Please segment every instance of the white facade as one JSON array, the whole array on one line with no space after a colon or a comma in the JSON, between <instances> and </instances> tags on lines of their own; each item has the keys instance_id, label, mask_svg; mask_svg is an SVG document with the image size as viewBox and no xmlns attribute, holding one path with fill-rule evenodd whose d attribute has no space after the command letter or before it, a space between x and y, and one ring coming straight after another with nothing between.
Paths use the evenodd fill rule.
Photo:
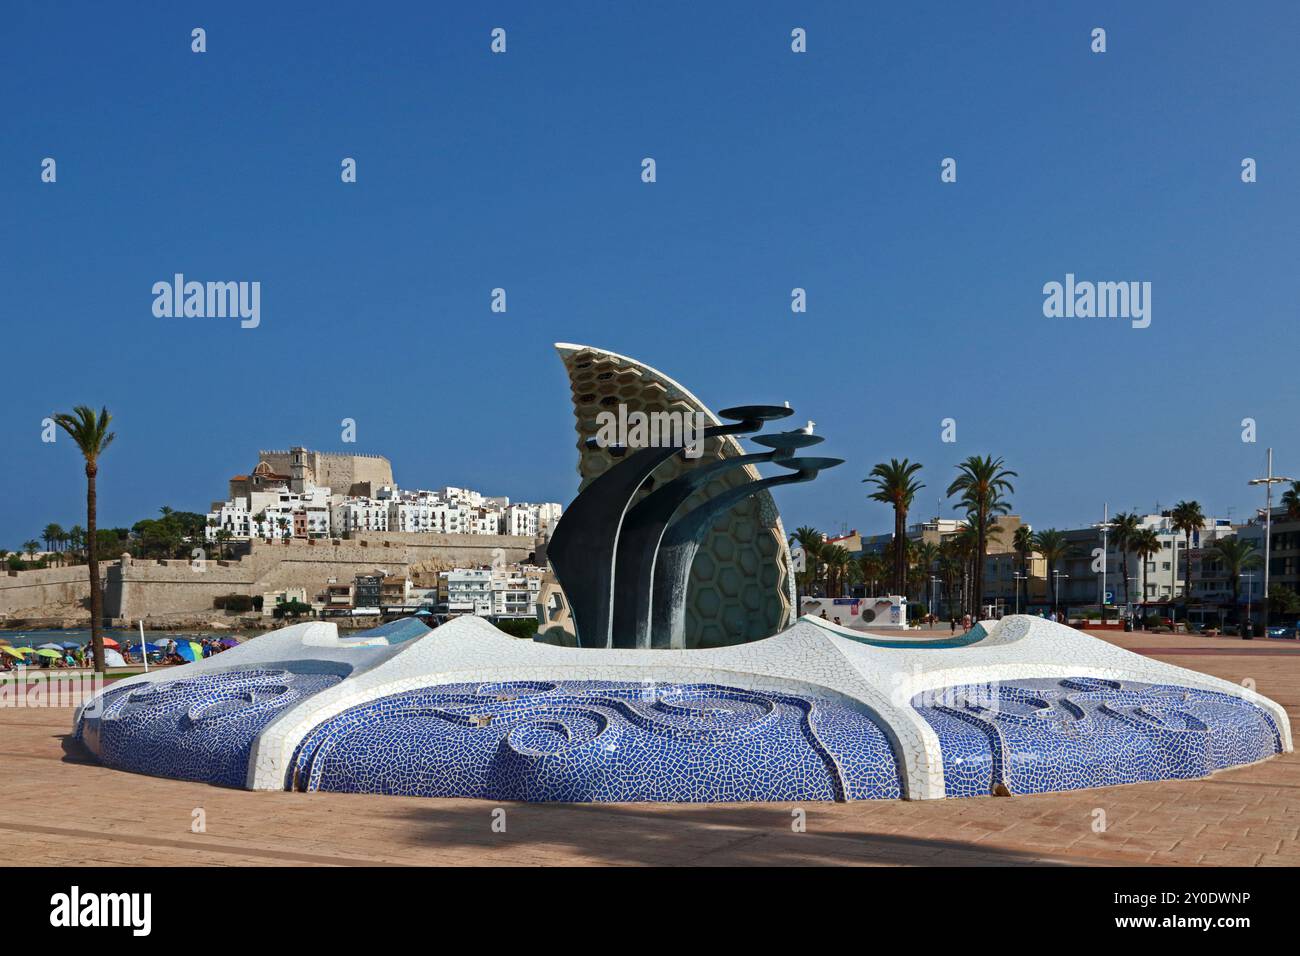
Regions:
<instances>
[{"instance_id":1,"label":"white facade","mask_svg":"<svg viewBox=\"0 0 1300 956\"><path fill-rule=\"evenodd\" d=\"M447 486L435 491L402 491L389 485L376 490L373 497L333 496L329 488L307 486L302 492L295 492L286 485L249 492L246 498L214 503L208 515L207 539L214 542L217 532L225 530L233 539L301 537L339 537L358 533L395 531L420 533L534 536L551 534L562 512L560 504L511 503L507 496L485 496L472 490Z\"/></svg>"}]
</instances>

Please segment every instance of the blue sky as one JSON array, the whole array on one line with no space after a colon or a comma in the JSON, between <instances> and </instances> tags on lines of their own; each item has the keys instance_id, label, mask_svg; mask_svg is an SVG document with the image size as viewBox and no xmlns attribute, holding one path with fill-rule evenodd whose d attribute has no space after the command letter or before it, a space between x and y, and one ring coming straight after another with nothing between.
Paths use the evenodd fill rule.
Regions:
<instances>
[{"instance_id":1,"label":"blue sky","mask_svg":"<svg viewBox=\"0 0 1300 956\"><path fill-rule=\"evenodd\" d=\"M882 458L907 456L926 464L917 512L932 513L957 461L969 454L1001 454L1020 475L1014 505L1036 528L1096 521L1102 507L1144 509L1195 496L1211 513L1243 518L1259 497L1245 486L1273 444L1281 471L1299 471L1297 351L1297 4L1263 3L608 4L319 4L295 13L250 3L6 3L0 15L0 278L6 396L0 416L0 544L14 548L49 522L84 523L83 476L69 442L40 443L40 419L79 402L109 406L120 438L102 462L101 524L128 524L164 506L202 511L264 446L386 453L404 486L464 485L521 499L569 501L577 485L572 415L554 341L590 343L633 355L678 378L711 405L790 401L848 464L779 495L786 524L886 531L886 507L865 501L861 478ZM191 279L261 281L262 324L153 316L151 286L179 271ZM1042 285L1070 272L1086 280L1152 282L1152 323L1043 317ZM508 53L489 53L489 30L507 29ZM342 418L357 420L357 445L339 444ZM340 183L342 157L357 158L358 183ZM790 313L790 290L807 288L808 313ZM1240 182L1242 157L1259 161L1258 183ZM808 53L790 52L791 28L808 30ZM192 27L207 29L208 53L190 52ZM492 288L507 289L508 313L489 311ZM1242 418L1257 419L1258 444L1240 441ZM957 158L958 182L940 183L939 164ZM1107 53L1089 52L1095 26L1107 29ZM943 418L957 419L957 443L939 441ZM644 156L656 158L658 182L640 182ZM57 159L57 183L39 181L45 156Z\"/></svg>"}]
</instances>

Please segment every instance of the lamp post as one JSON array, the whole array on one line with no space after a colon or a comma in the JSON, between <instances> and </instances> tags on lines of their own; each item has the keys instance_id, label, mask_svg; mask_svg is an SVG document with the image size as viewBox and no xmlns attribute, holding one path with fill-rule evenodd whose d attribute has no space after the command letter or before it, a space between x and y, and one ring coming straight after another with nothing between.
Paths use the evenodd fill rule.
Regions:
<instances>
[{"instance_id":1,"label":"lamp post","mask_svg":"<svg viewBox=\"0 0 1300 956\"><path fill-rule=\"evenodd\" d=\"M1013 577L1017 583L1015 587L1016 595L1016 614L1020 614L1020 606L1019 602L1020 588L1019 581L1029 581L1029 576L1018 571L1013 571Z\"/></svg>"},{"instance_id":2,"label":"lamp post","mask_svg":"<svg viewBox=\"0 0 1300 956\"><path fill-rule=\"evenodd\" d=\"M1266 488L1265 529L1265 546L1263 580L1263 627L1267 633L1269 609L1268 603L1269 593L1269 570L1271 543L1271 489L1273 484L1292 482L1291 478L1273 475L1273 450L1270 446L1267 450L1267 474L1263 477L1250 480L1247 484L1254 485L1263 484Z\"/></svg>"},{"instance_id":3,"label":"lamp post","mask_svg":"<svg viewBox=\"0 0 1300 956\"><path fill-rule=\"evenodd\" d=\"M939 604L939 589L942 582L939 577L932 575L930 577L932 594L934 595L933 602L936 609ZM935 620L938 620L938 615L932 610Z\"/></svg>"},{"instance_id":4,"label":"lamp post","mask_svg":"<svg viewBox=\"0 0 1300 956\"><path fill-rule=\"evenodd\" d=\"M1100 600L1102 624L1105 624L1106 602L1106 586L1108 555L1108 531L1114 527L1114 523L1110 522L1108 512L1108 503L1104 503L1103 522L1092 526L1102 532L1102 558Z\"/></svg>"},{"instance_id":5,"label":"lamp post","mask_svg":"<svg viewBox=\"0 0 1300 956\"><path fill-rule=\"evenodd\" d=\"M1250 620L1251 616L1251 600L1253 588L1253 579L1257 576L1252 572L1242 572L1239 577L1248 579L1247 586L1246 620L1239 636L1243 639L1248 639L1251 626ZM1268 612L1266 606L1265 614Z\"/></svg>"},{"instance_id":6,"label":"lamp post","mask_svg":"<svg viewBox=\"0 0 1300 956\"><path fill-rule=\"evenodd\" d=\"M1053 569L1053 586L1054 612L1059 612L1059 578L1068 578L1070 574L1061 572L1057 569Z\"/></svg>"}]
</instances>

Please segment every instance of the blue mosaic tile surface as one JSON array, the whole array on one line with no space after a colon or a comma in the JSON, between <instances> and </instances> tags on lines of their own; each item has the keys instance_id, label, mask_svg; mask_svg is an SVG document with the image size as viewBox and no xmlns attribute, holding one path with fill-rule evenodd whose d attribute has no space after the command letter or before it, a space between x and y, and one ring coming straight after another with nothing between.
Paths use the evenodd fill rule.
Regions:
<instances>
[{"instance_id":1,"label":"blue mosaic tile surface","mask_svg":"<svg viewBox=\"0 0 1300 956\"><path fill-rule=\"evenodd\" d=\"M297 789L564 802L645 801L702 802L895 798L902 796L898 765L885 733L864 713L838 701L749 691L716 685L567 681L443 685L395 695L344 712L314 728L296 753L288 785Z\"/></svg>"},{"instance_id":2,"label":"blue mosaic tile surface","mask_svg":"<svg viewBox=\"0 0 1300 956\"><path fill-rule=\"evenodd\" d=\"M942 748L947 797L988 795L996 783L1005 784L1011 793L1039 793L1166 779L1203 777L1221 768L1259 761L1281 751L1281 739L1271 718L1254 704L1226 694L1176 686L1079 678L1059 679L1026 679L1007 684L957 686L915 697L911 702L937 732Z\"/></svg>"},{"instance_id":3,"label":"blue mosaic tile surface","mask_svg":"<svg viewBox=\"0 0 1300 956\"><path fill-rule=\"evenodd\" d=\"M139 684L105 691L99 720L91 729L83 715L78 732L98 732L99 761L111 767L153 775L244 787L252 742L261 729L285 708L340 681L340 676L329 674L302 674L280 669L259 669L221 673L164 682Z\"/></svg>"}]
</instances>

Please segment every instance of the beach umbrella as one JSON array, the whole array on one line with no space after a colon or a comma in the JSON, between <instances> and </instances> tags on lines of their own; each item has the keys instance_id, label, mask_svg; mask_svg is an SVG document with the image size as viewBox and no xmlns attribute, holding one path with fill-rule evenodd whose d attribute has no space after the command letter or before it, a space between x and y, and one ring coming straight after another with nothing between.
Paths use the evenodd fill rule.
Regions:
<instances>
[{"instance_id":1,"label":"beach umbrella","mask_svg":"<svg viewBox=\"0 0 1300 956\"><path fill-rule=\"evenodd\" d=\"M39 656L50 658L61 658L62 654L60 650L42 649L37 649L33 652Z\"/></svg>"},{"instance_id":2,"label":"beach umbrella","mask_svg":"<svg viewBox=\"0 0 1300 956\"><path fill-rule=\"evenodd\" d=\"M45 650L63 651L64 646L60 644L51 642L44 644L38 646L38 649Z\"/></svg>"},{"instance_id":3,"label":"beach umbrella","mask_svg":"<svg viewBox=\"0 0 1300 956\"><path fill-rule=\"evenodd\" d=\"M83 646L77 642L66 641L68 642L62 642L59 646L64 649L75 649Z\"/></svg>"},{"instance_id":4,"label":"beach umbrella","mask_svg":"<svg viewBox=\"0 0 1300 956\"><path fill-rule=\"evenodd\" d=\"M194 642L186 642L176 644L177 654L189 662L194 662L202 659L201 647L196 653Z\"/></svg>"},{"instance_id":5,"label":"beach umbrella","mask_svg":"<svg viewBox=\"0 0 1300 956\"><path fill-rule=\"evenodd\" d=\"M118 642L113 639L105 636L102 640L104 646L107 647L117 648L119 646Z\"/></svg>"},{"instance_id":6,"label":"beach umbrella","mask_svg":"<svg viewBox=\"0 0 1300 956\"><path fill-rule=\"evenodd\" d=\"M105 649L104 654L104 661L106 666L110 666L117 667L126 666L126 663L121 654L114 650L110 649Z\"/></svg>"},{"instance_id":7,"label":"beach umbrella","mask_svg":"<svg viewBox=\"0 0 1300 956\"><path fill-rule=\"evenodd\" d=\"M12 647L7 645L0 645L0 651L20 659L24 656L21 650Z\"/></svg>"},{"instance_id":8,"label":"beach umbrella","mask_svg":"<svg viewBox=\"0 0 1300 956\"><path fill-rule=\"evenodd\" d=\"M238 646L239 642L232 638L223 638L219 641L222 645L228 648Z\"/></svg>"}]
</instances>

